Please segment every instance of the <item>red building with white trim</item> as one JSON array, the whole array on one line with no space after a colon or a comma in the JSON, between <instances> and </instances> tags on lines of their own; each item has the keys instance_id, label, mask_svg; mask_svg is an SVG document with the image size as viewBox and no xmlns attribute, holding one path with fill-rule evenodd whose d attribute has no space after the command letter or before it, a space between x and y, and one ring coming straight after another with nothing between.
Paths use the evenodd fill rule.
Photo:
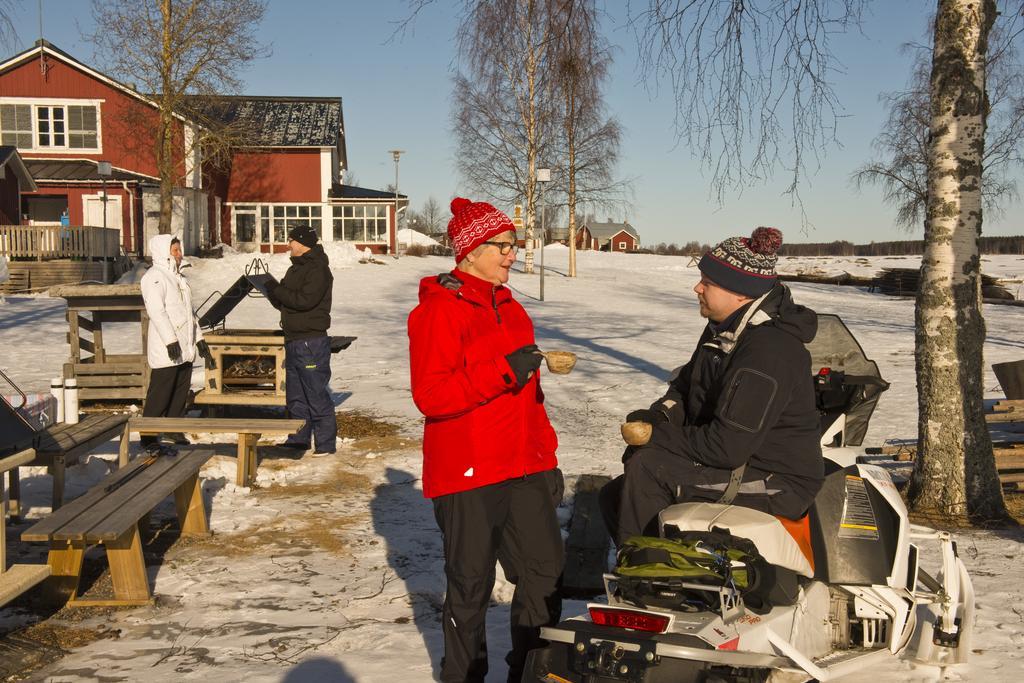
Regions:
<instances>
[{"instance_id":1,"label":"red building with white trim","mask_svg":"<svg viewBox=\"0 0 1024 683\"><path fill-rule=\"evenodd\" d=\"M629 252L636 251L639 247L639 237L635 229L627 222L620 223L607 222L609 223L588 222L577 231L576 240L577 249L584 250L591 250Z\"/></svg>"},{"instance_id":2,"label":"red building with white trim","mask_svg":"<svg viewBox=\"0 0 1024 683\"><path fill-rule=\"evenodd\" d=\"M179 173L175 183L172 230L181 236L187 254L221 241L251 251L279 251L286 248L288 230L298 224L311 224L325 241L348 241L378 253L395 251L395 211L407 206L407 197L341 184L347 163L341 98L223 97L204 113L210 119L229 125L239 135L226 168L214 167L191 142L201 133L202 124L179 115L175 117L175 165ZM16 146L38 187L34 192L21 192L20 223L57 225L66 212L71 225L108 225L122 230L122 246L128 252L143 253L149 236L156 233L159 217L159 179L152 136L141 131L155 130L159 112L156 101L95 70L42 40L33 48L0 63L0 145ZM97 171L100 160L111 163L113 173L104 180Z\"/></svg>"}]
</instances>

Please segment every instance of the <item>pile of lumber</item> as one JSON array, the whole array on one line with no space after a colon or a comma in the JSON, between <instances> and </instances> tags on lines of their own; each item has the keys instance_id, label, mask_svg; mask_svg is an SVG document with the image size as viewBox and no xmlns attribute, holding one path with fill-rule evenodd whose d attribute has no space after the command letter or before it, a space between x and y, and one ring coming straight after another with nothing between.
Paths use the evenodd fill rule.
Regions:
<instances>
[{"instance_id":1,"label":"pile of lumber","mask_svg":"<svg viewBox=\"0 0 1024 683\"><path fill-rule=\"evenodd\" d=\"M898 296L908 296L916 294L918 290L920 275L920 270L911 268L885 268L876 275L873 284L878 291L884 294ZM982 274L982 295L984 299L1003 300L1012 301L1015 297L994 278L988 275Z\"/></svg>"},{"instance_id":2,"label":"pile of lumber","mask_svg":"<svg viewBox=\"0 0 1024 683\"><path fill-rule=\"evenodd\" d=\"M997 430L1004 438L993 439L993 449L1000 480L1004 486L1024 491L1024 400L999 400L993 407L991 412L986 413L986 419L990 432ZM916 441L865 449L866 454L879 455L887 455L898 461L912 461L916 457L917 449Z\"/></svg>"}]
</instances>

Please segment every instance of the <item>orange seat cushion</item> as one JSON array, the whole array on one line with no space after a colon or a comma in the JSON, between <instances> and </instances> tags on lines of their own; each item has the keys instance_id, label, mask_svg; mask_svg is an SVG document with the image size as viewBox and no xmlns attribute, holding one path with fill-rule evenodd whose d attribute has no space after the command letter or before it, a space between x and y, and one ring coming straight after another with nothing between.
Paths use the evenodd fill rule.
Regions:
<instances>
[{"instance_id":1,"label":"orange seat cushion","mask_svg":"<svg viewBox=\"0 0 1024 683\"><path fill-rule=\"evenodd\" d=\"M793 520L779 516L775 516L782 524L786 530L795 541L810 565L813 571L815 567L813 552L811 541L809 521L809 515L805 515L798 520Z\"/></svg>"}]
</instances>

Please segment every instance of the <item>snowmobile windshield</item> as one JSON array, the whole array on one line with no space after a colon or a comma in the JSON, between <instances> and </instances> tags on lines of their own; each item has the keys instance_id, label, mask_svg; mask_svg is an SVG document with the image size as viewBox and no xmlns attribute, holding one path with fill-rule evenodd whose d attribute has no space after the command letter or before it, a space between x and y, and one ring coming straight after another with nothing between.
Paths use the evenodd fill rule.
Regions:
<instances>
[{"instance_id":1,"label":"snowmobile windshield","mask_svg":"<svg viewBox=\"0 0 1024 683\"><path fill-rule=\"evenodd\" d=\"M822 368L845 373L844 383L858 387L856 391L850 392L850 400L843 411L846 416L846 427L844 431L844 442L848 445L861 445L880 394L890 386L881 376L877 364L866 356L861 346L840 318L831 314L818 314L818 331L813 341L805 345L812 357L812 371L816 372Z\"/></svg>"}]
</instances>

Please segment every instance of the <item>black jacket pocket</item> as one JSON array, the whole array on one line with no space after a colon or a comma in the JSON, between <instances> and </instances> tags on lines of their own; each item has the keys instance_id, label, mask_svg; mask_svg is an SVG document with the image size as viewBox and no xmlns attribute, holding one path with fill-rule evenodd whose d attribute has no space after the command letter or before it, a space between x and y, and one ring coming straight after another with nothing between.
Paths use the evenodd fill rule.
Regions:
<instances>
[{"instance_id":1,"label":"black jacket pocket","mask_svg":"<svg viewBox=\"0 0 1024 683\"><path fill-rule=\"evenodd\" d=\"M721 417L724 422L733 427L748 432L755 433L761 430L778 390L778 383L773 377L757 370L749 368L740 368L735 372L722 405Z\"/></svg>"}]
</instances>

